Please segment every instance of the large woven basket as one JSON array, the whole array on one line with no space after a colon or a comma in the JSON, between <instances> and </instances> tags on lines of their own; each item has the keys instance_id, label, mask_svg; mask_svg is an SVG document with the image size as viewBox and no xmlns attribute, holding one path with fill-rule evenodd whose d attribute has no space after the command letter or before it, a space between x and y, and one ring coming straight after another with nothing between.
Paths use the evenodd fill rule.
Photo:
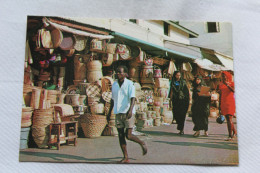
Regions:
<instances>
[{"instance_id":1,"label":"large woven basket","mask_svg":"<svg viewBox=\"0 0 260 173\"><path fill-rule=\"evenodd\" d=\"M102 136L101 135L107 123L106 116L90 114L84 114L81 119L81 126L83 130L85 137L90 138Z\"/></svg>"},{"instance_id":2,"label":"large woven basket","mask_svg":"<svg viewBox=\"0 0 260 173\"><path fill-rule=\"evenodd\" d=\"M48 143L49 137L49 126L52 122L53 124L53 109L42 110L38 109L39 110L35 110L33 117L32 134L33 138L35 142L39 148L46 148Z\"/></svg>"}]
</instances>

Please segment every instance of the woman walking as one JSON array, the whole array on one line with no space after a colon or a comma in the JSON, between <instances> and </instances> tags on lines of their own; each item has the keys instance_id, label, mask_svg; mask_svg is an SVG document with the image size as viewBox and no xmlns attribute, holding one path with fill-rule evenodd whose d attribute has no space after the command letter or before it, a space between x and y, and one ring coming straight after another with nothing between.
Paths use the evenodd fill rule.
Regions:
<instances>
[{"instance_id":1,"label":"woman walking","mask_svg":"<svg viewBox=\"0 0 260 173\"><path fill-rule=\"evenodd\" d=\"M234 88L234 83L232 80L232 76L229 72L225 71L223 71L222 74L222 81L218 87L218 89L220 93L220 106L221 114L225 115L227 121L227 125L229 136L226 140L229 141L233 140L233 139L237 134L237 132L234 126L232 119L235 115L235 107Z\"/></svg>"},{"instance_id":2,"label":"woman walking","mask_svg":"<svg viewBox=\"0 0 260 173\"><path fill-rule=\"evenodd\" d=\"M184 126L186 115L189 105L189 92L186 83L182 78L181 80L181 74L179 71L175 71L173 75L172 83L171 87L170 96L172 105L173 119L175 119L177 124L177 130L179 130L179 135L183 135L184 133Z\"/></svg>"},{"instance_id":3,"label":"woman walking","mask_svg":"<svg viewBox=\"0 0 260 173\"><path fill-rule=\"evenodd\" d=\"M201 76L198 76L197 78L196 76L193 82L193 92L192 96L193 102L191 109L192 113L192 120L194 124L194 126L193 130L196 131L193 136L196 137L200 136L200 130L204 130L204 135L207 136L208 136L208 118L210 111L210 103L211 99L210 97L210 93L204 94L206 95L201 95L200 91L202 86L205 86L205 84Z\"/></svg>"}]
</instances>

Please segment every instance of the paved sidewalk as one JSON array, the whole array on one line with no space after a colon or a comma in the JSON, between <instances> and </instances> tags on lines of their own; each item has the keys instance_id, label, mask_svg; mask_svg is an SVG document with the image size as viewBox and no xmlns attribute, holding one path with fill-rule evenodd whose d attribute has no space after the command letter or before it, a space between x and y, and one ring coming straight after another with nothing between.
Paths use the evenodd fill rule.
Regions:
<instances>
[{"instance_id":1,"label":"paved sidewalk","mask_svg":"<svg viewBox=\"0 0 260 173\"><path fill-rule=\"evenodd\" d=\"M202 132L200 137L196 138L192 136L194 132L192 131L193 125L190 117L188 117L185 126L185 134L182 136L177 135L176 124L164 125L157 127L146 128L142 130L145 136L139 136L139 138L145 141L148 147L148 155L142 156L141 146L131 141L127 141L128 152L131 163L143 163L166 164L199 164L222 165L238 165L238 149L237 138L233 141L224 141L227 137L227 127L226 123L220 125L215 122L215 118L210 118L209 131L209 137L205 137ZM77 147L62 145L60 150L50 149L43 149L31 148L20 151L20 161L24 161L37 162L41 161L46 162L84 162L107 163L117 163L122 157L122 155L117 136L102 136L101 137L92 139L86 138L78 138L78 143Z\"/></svg>"}]
</instances>

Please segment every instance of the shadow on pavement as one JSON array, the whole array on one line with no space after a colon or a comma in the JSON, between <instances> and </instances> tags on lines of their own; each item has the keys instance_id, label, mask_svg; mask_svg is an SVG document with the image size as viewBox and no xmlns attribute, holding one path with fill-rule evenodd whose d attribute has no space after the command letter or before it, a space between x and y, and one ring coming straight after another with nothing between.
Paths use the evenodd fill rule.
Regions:
<instances>
[{"instance_id":1,"label":"shadow on pavement","mask_svg":"<svg viewBox=\"0 0 260 173\"><path fill-rule=\"evenodd\" d=\"M63 154L51 153L36 152L32 152L20 151L20 156L21 154L25 155L29 155L39 157L44 157L54 159L52 160L63 162L64 160L62 159L74 159L80 161L98 162L103 162L118 163L118 161L116 160L120 159L121 161L122 157L105 158L101 158L89 159L84 157L72 155ZM129 160L137 160L135 159L129 158Z\"/></svg>"},{"instance_id":2,"label":"shadow on pavement","mask_svg":"<svg viewBox=\"0 0 260 173\"><path fill-rule=\"evenodd\" d=\"M238 143L230 142L218 142L202 143L186 142L175 142L159 141L152 141L154 142L163 143L171 145L184 146L196 146L210 148L226 149L231 150L238 150L238 147L233 145Z\"/></svg>"}]
</instances>

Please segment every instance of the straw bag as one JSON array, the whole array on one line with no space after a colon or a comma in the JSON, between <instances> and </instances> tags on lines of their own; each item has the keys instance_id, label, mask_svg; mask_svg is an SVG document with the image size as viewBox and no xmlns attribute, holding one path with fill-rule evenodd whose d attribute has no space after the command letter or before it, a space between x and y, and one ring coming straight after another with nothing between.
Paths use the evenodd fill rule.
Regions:
<instances>
[{"instance_id":1,"label":"straw bag","mask_svg":"<svg viewBox=\"0 0 260 173\"><path fill-rule=\"evenodd\" d=\"M103 100L107 101L105 102L110 102L112 97L112 92L103 92L102 95Z\"/></svg>"},{"instance_id":2,"label":"straw bag","mask_svg":"<svg viewBox=\"0 0 260 173\"><path fill-rule=\"evenodd\" d=\"M96 83L93 83L89 85L86 90L86 93L88 97L101 97L101 86L100 85Z\"/></svg>"}]
</instances>

